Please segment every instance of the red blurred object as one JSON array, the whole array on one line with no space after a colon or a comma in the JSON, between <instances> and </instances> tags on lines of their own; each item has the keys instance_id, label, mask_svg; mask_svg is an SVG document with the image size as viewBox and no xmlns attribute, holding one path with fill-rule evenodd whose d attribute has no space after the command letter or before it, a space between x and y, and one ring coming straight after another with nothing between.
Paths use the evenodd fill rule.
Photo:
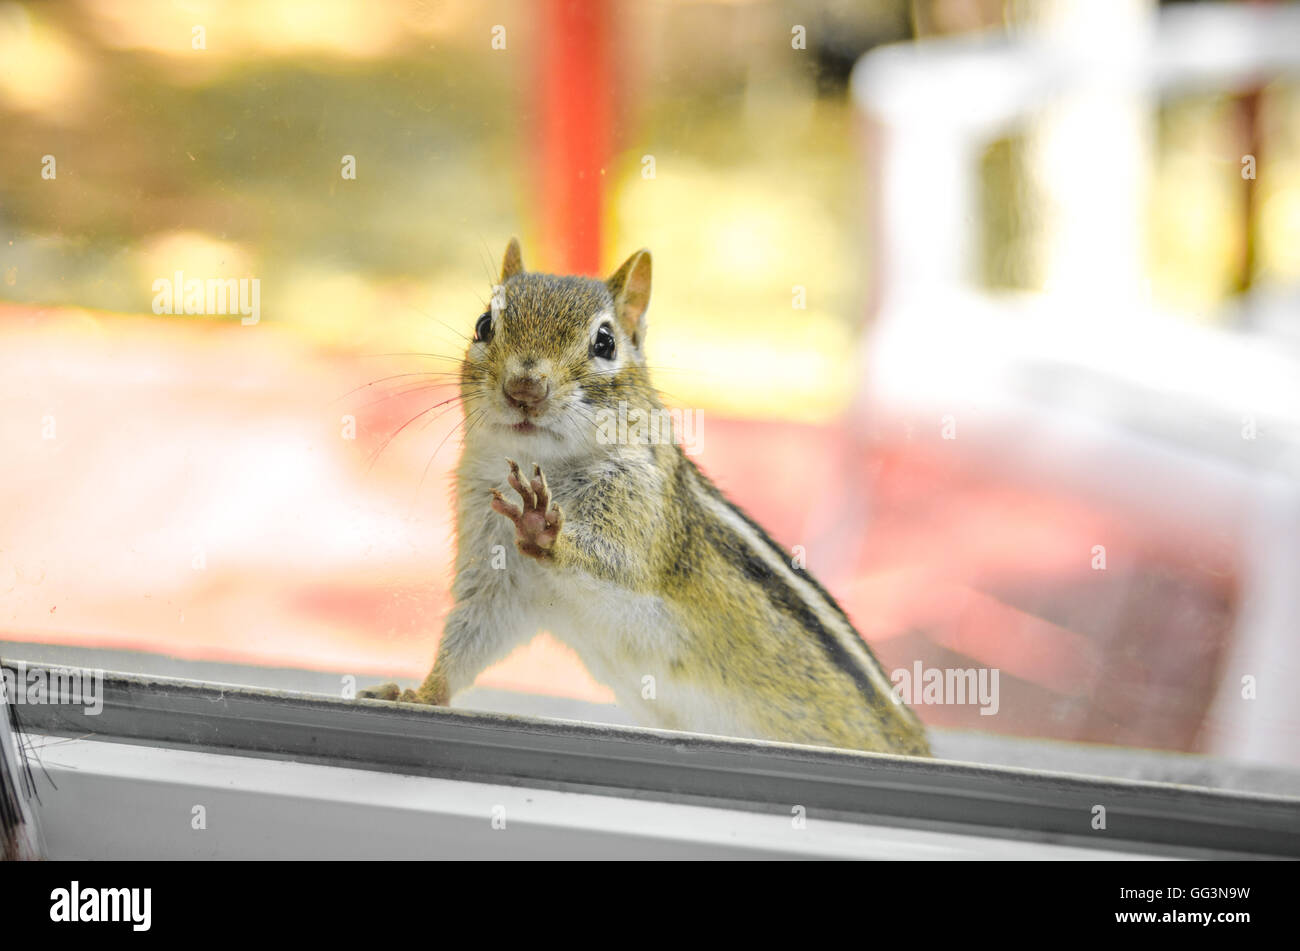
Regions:
<instances>
[{"instance_id":1,"label":"red blurred object","mask_svg":"<svg viewBox=\"0 0 1300 951\"><path fill-rule=\"evenodd\" d=\"M606 0L550 0L542 17L542 54L540 62L540 124L541 212L544 246L556 256L550 266L565 273L596 274L600 268L604 170L609 152L612 91L610 9Z\"/></svg>"}]
</instances>

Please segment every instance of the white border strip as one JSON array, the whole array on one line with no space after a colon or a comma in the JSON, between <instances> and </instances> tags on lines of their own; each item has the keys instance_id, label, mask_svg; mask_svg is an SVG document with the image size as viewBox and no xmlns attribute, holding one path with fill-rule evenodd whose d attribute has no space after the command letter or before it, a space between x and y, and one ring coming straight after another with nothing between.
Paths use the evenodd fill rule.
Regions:
<instances>
[{"instance_id":1,"label":"white border strip","mask_svg":"<svg viewBox=\"0 0 1300 951\"><path fill-rule=\"evenodd\" d=\"M1139 859L1141 854L825 820L809 814L802 829L791 818L729 809L414 776L175 749L43 736L31 738L48 778L36 769L49 859L723 859L727 858L920 859ZM193 829L196 805L203 807L205 829Z\"/></svg>"}]
</instances>

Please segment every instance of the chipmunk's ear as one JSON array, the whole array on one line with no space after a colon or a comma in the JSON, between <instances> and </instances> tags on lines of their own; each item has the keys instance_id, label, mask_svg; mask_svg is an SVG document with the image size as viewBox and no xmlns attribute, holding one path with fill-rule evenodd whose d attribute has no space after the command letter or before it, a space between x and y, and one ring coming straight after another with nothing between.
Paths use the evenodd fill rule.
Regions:
<instances>
[{"instance_id":1,"label":"chipmunk's ear","mask_svg":"<svg viewBox=\"0 0 1300 951\"><path fill-rule=\"evenodd\" d=\"M614 275L605 282L614 300L616 318L636 347L642 346L645 338L645 313L649 303L651 283L651 256L649 250L641 249L630 256Z\"/></svg>"},{"instance_id":2,"label":"chipmunk's ear","mask_svg":"<svg viewBox=\"0 0 1300 951\"><path fill-rule=\"evenodd\" d=\"M516 237L512 237L509 242L503 260L501 280L502 284L513 275L524 273L524 269L519 242Z\"/></svg>"}]
</instances>

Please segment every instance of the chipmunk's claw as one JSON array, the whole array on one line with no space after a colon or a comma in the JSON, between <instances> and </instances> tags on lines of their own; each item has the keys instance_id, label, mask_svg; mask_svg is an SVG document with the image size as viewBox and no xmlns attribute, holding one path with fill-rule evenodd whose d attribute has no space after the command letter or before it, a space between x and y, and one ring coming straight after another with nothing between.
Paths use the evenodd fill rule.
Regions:
<instances>
[{"instance_id":1,"label":"chipmunk's claw","mask_svg":"<svg viewBox=\"0 0 1300 951\"><path fill-rule=\"evenodd\" d=\"M539 465L534 463L532 480L524 477L517 463L507 459L510 468L508 483L519 495L523 504L522 509L507 501L499 490L493 489L491 506L493 510L511 519L516 528L516 545L521 553L539 560L550 556L563 522L563 514L558 504L553 502L547 481Z\"/></svg>"},{"instance_id":2,"label":"chipmunk's claw","mask_svg":"<svg viewBox=\"0 0 1300 951\"><path fill-rule=\"evenodd\" d=\"M522 511L517 507L506 501L504 497L500 491L495 488L491 490L492 494L492 501L491 506L493 510L517 522L522 515Z\"/></svg>"},{"instance_id":3,"label":"chipmunk's claw","mask_svg":"<svg viewBox=\"0 0 1300 951\"><path fill-rule=\"evenodd\" d=\"M402 690L398 684L391 682L359 690L356 695L360 699L373 699L389 701L394 701L400 698Z\"/></svg>"},{"instance_id":4,"label":"chipmunk's claw","mask_svg":"<svg viewBox=\"0 0 1300 951\"><path fill-rule=\"evenodd\" d=\"M534 506L536 502L529 482L522 476L518 464L512 460L507 459L510 469L508 479L509 483L522 497L526 508Z\"/></svg>"}]
</instances>

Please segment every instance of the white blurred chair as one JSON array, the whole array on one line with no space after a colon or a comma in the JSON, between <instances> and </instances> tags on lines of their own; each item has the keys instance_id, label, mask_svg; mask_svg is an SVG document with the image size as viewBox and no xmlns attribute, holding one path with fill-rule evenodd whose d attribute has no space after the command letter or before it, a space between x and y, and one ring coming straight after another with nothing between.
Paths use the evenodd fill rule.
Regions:
<instances>
[{"instance_id":1,"label":"white blurred chair","mask_svg":"<svg viewBox=\"0 0 1300 951\"><path fill-rule=\"evenodd\" d=\"M1154 105L1162 95L1199 90L1244 91L1281 75L1300 76L1300 6L1202 5L1158 10L1147 0L1058 3L1061 14L1036 31L904 43L872 51L856 65L852 93L869 126L875 189L872 329L863 347L862 417L927 418L957 417L965 448L1071 494L1104 500L1156 525L1190 523L1229 545L1241 579L1241 608L1203 733L1206 751L1238 759L1300 764L1300 520L1300 348L1278 336L1223 328L1248 322L1230 317L1214 327L1157 311L1144 291L1141 246ZM1042 293L996 292L978 285L979 158L991 141L1028 126L1036 174L1050 202ZM1296 288L1270 297L1300 323ZM1258 679L1258 699L1242 700L1242 677ZM1237 306L1248 312L1262 303L1248 295Z\"/></svg>"}]
</instances>

